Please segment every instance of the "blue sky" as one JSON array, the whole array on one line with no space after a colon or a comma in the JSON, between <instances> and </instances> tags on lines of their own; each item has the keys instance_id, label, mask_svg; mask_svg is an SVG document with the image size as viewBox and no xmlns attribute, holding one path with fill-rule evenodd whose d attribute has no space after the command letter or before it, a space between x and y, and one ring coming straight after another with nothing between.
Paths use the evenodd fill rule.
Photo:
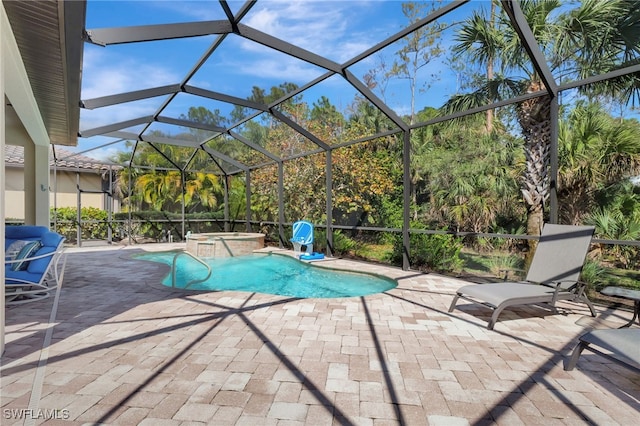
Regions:
<instances>
[{"instance_id":1,"label":"blue sky","mask_svg":"<svg viewBox=\"0 0 640 426\"><path fill-rule=\"evenodd\" d=\"M374 0L362 1L298 1L260 0L251 10L242 23L340 63L350 59L407 26L409 20L402 14L402 2ZM184 39L108 46L85 45L81 99L87 99L181 82L217 36ZM257 86L267 90L284 82L292 82L301 86L326 71L319 68L231 34L190 81L190 85L243 98L250 96L252 87ZM227 19L217 1L154 1L150 0L122 1L87 0L87 29ZM157 98L89 111L82 109L80 129L84 130L155 113L164 98ZM416 101L416 110L428 106L439 106L455 89L456 76L450 72L442 72L445 67L440 61L423 70L425 82L434 74L439 75L438 85L418 94ZM341 110L346 111L357 92L339 76L334 76L304 94L304 100L311 104L323 95ZM407 114L410 110L407 80L395 79L390 81L384 92L377 92L398 114ZM181 93L163 115L175 117L185 113L190 106L204 106L227 114L233 106ZM382 62L387 61L401 46L397 44L349 68L359 78ZM85 139L80 138L78 150L84 150L106 142L95 138ZM458 17L489 3L475 0L456 13ZM235 14L244 3L232 0L229 4Z\"/></svg>"},{"instance_id":2,"label":"blue sky","mask_svg":"<svg viewBox=\"0 0 640 426\"><path fill-rule=\"evenodd\" d=\"M294 3L271 0L257 2L242 23L338 62L349 59L401 29L407 22L401 11L401 1L327 1L317 2L305 1ZM215 36L186 39L101 47L86 45L83 82L83 99L145 87L150 87L179 82L216 37ZM242 97L248 96L253 83L267 89L285 81L292 81L301 85L322 74L323 70L231 34L201 71L191 80L191 84ZM87 28L110 27L226 19L219 4L211 1L100 1L88 0ZM229 2L235 13L243 2ZM144 75L144 80L140 81L140 74Z\"/></svg>"},{"instance_id":3,"label":"blue sky","mask_svg":"<svg viewBox=\"0 0 640 426\"><path fill-rule=\"evenodd\" d=\"M408 26L409 20L403 14L401 1L375 0L309 1L259 0L242 20L243 24L340 63L345 62ZM113 45L105 47L85 44L81 96L82 100L182 82L217 37L217 35L184 39ZM253 85L268 90L285 82L291 82L301 86L326 72L322 69L230 33L198 72L188 81L189 85L242 98L250 97ZM180 1L160 0L88 0L86 29L217 20L226 20L225 15L217 0ZM447 63L454 34L459 27L454 26L443 33L440 44L445 54L419 70L415 98L415 112L429 106L437 108L460 89L459 74ZM80 131L154 114L168 97L164 96L93 110L81 110ZM347 115L357 91L340 76L336 75L303 93L304 101L311 105L322 96L328 97L331 103ZM408 79L394 78L373 91L400 116L410 114L410 85ZM176 118L193 106L201 106L228 115L234 106L181 92L161 115ZM387 71L403 42L399 41L348 68L356 77L362 79L366 73L385 62ZM438 23L459 23L481 8L488 9L489 0L473 0L440 19ZM79 138L76 153L117 141L103 137ZM124 149L123 143L115 143L86 154L103 160L115 151ZM154 123L150 130L161 130L166 134L179 133L177 127ZM241 8L244 1L229 1L233 14ZM569 92L562 96L569 101L573 94ZM443 0L438 6L448 4L451 0ZM130 128L135 133L142 129Z\"/></svg>"}]
</instances>

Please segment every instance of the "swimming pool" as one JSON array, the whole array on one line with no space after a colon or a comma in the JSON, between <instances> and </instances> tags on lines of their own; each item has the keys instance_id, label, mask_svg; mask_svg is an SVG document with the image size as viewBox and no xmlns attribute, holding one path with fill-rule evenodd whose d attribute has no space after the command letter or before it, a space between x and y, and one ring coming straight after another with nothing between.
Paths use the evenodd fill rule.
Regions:
<instances>
[{"instance_id":1,"label":"swimming pool","mask_svg":"<svg viewBox=\"0 0 640 426\"><path fill-rule=\"evenodd\" d=\"M329 298L361 296L383 292L396 287L398 283L390 278L364 273L341 271L314 266L285 255L269 254L251 254L237 257L214 259L202 259L212 268L212 274L205 282L189 285L188 289L218 291L225 290L254 292L304 298ZM178 256L176 266L176 288L183 288L187 283L204 278L208 274L204 266L190 256ZM148 253L135 256L139 259L164 263L171 267L177 252ZM163 280L162 285L172 287L172 277L169 273Z\"/></svg>"}]
</instances>

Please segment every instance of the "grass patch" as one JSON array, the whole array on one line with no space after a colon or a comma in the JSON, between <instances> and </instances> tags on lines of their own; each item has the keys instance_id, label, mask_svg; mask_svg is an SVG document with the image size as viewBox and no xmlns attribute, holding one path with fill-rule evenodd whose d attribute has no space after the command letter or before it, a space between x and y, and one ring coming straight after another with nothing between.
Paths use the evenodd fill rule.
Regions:
<instances>
[{"instance_id":1,"label":"grass patch","mask_svg":"<svg viewBox=\"0 0 640 426\"><path fill-rule=\"evenodd\" d=\"M378 262L388 262L391 256L393 249L392 244L359 244L357 248L353 251L354 256Z\"/></svg>"},{"instance_id":2,"label":"grass patch","mask_svg":"<svg viewBox=\"0 0 640 426\"><path fill-rule=\"evenodd\" d=\"M495 251L488 253L480 253L465 247L460 254L463 264L462 275L489 279L493 281L502 281L506 277L510 280L519 280L525 278L524 262L522 257L507 251ZM583 277L590 282L589 296L594 299L598 299L598 291L607 286L614 286L625 287L640 290L640 271L617 268L607 265L603 265L596 261L592 261L598 265L598 270L593 277ZM354 257L384 263L388 263L393 251L393 244L374 244L361 242L350 252ZM585 273L590 268L585 267Z\"/></svg>"},{"instance_id":3,"label":"grass patch","mask_svg":"<svg viewBox=\"0 0 640 426\"><path fill-rule=\"evenodd\" d=\"M522 279L525 273L522 269L524 262L522 258L509 252L495 251L491 253L481 253L465 248L460 255L464 263L463 270L466 275L488 278L492 278L496 280L505 280L503 279L517 280Z\"/></svg>"},{"instance_id":4,"label":"grass patch","mask_svg":"<svg viewBox=\"0 0 640 426\"><path fill-rule=\"evenodd\" d=\"M609 267L605 267L604 273L601 275L602 284L597 286L598 290L607 286L614 286L625 287L640 290L640 272L635 270L631 270Z\"/></svg>"}]
</instances>

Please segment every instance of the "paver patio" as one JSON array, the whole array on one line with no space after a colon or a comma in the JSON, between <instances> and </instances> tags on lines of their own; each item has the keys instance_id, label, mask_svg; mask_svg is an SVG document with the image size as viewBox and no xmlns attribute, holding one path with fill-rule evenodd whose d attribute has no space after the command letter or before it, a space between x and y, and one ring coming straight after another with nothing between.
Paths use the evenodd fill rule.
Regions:
<instances>
[{"instance_id":1,"label":"paver patio","mask_svg":"<svg viewBox=\"0 0 640 426\"><path fill-rule=\"evenodd\" d=\"M490 310L463 302L453 313L446 312L456 289L467 282L447 277L340 259L327 261L326 265L374 272L398 279L398 287L383 294L343 299L302 299L244 292L183 292L159 286L169 267L130 258L132 254L143 250L167 250L168 244L147 246L69 249L66 273L59 297L6 309L6 350L2 357L2 424L237 425L342 425L591 424L637 424L640 413L640 376L593 354L584 353L574 371L563 371L563 363L590 323L586 306L561 303L561 314L552 315L531 306L503 312L493 332L485 328ZM632 313L599 308L599 320L611 325L626 322Z\"/></svg>"}]
</instances>

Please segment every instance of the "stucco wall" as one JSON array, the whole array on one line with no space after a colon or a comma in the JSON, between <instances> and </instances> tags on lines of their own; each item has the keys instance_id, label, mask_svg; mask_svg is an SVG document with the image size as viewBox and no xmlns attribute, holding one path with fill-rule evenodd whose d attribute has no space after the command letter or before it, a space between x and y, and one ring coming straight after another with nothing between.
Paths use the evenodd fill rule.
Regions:
<instances>
[{"instance_id":1,"label":"stucco wall","mask_svg":"<svg viewBox=\"0 0 640 426\"><path fill-rule=\"evenodd\" d=\"M5 167L5 217L9 219L25 219L24 182L22 168L18 167ZM77 172L57 171L57 177L52 170L50 177L50 205L60 207L77 207ZM80 188L84 191L101 191L102 187L100 172L80 172ZM82 207L93 207L103 209L108 208L105 204L106 198L104 194L83 193L81 200ZM118 211L115 205L113 211Z\"/></svg>"}]
</instances>

